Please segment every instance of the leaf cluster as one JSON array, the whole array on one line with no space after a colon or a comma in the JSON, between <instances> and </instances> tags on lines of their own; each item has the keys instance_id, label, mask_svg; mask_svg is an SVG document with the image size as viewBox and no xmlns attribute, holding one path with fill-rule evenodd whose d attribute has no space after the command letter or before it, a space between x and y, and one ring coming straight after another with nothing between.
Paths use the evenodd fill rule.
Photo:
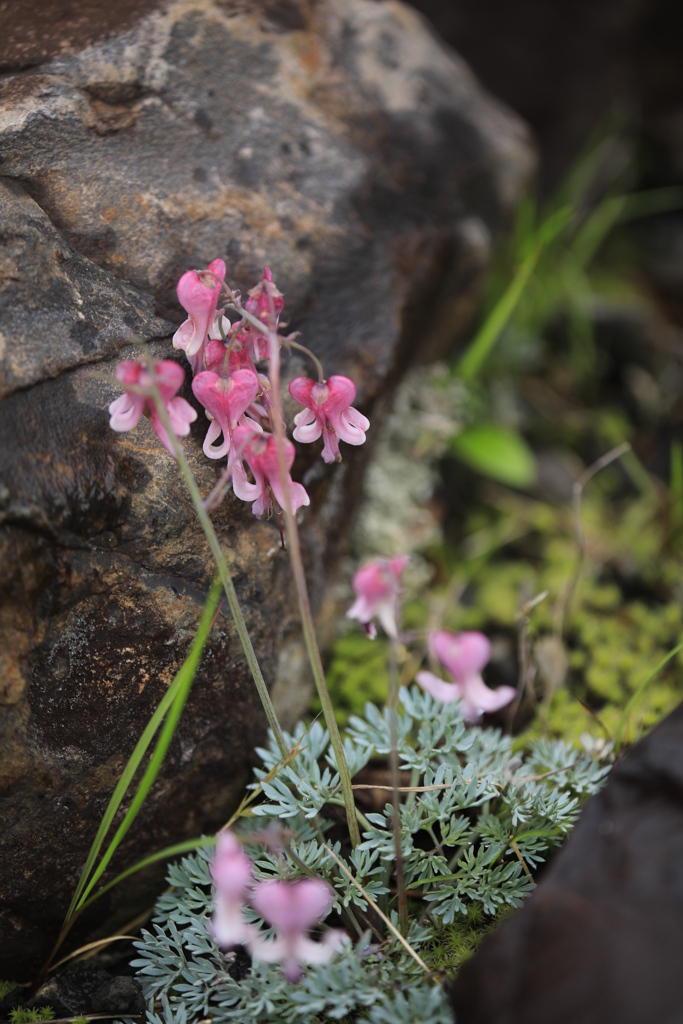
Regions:
<instances>
[{"instance_id":1,"label":"leaf cluster","mask_svg":"<svg viewBox=\"0 0 683 1024\"><path fill-rule=\"evenodd\" d=\"M339 777L326 730L317 722L307 728L301 722L287 742L299 745L299 754L268 781L264 779L281 758L275 742L258 752L263 764L255 773L264 797L244 823L239 835L253 860L256 879L299 877L304 869L326 879L335 891L335 910L352 936L332 962L309 970L297 985L285 981L277 965L245 964L233 953L222 954L206 926L214 907L209 865L213 851L205 848L169 867L169 890L159 899L152 931L144 931L136 962L149 1004L149 1024L180 1024L209 1017L218 1024L236 1019L263 1022L369 1021L373 1024L418 1020L435 1024L451 1020L438 972L455 968L464 955L462 945L454 947L454 932L470 929L469 947L476 945L476 929L484 930L509 908L518 907L533 885L533 870L572 827L582 801L599 788L609 768L561 741L536 740L520 756L498 729L467 727L457 704L441 705L415 687L401 690L397 742L402 772L410 773L412 789L400 803L402 853L411 911L409 943L435 971L426 976L413 958L389 935L379 935L369 900L396 922L394 833L390 792L383 810L361 815L362 844L351 853L326 838L333 824L331 809L342 804ZM390 747L390 714L368 703L364 715L351 718L343 742L352 776L376 759L384 759ZM331 849L362 886L366 896L338 870Z\"/></svg>"}]
</instances>

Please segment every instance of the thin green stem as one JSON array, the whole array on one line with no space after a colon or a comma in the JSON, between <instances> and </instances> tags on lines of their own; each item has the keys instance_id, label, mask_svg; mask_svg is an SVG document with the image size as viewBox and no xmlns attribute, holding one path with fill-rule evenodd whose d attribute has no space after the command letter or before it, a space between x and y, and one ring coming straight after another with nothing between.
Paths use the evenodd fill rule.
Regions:
<instances>
[{"instance_id":1,"label":"thin green stem","mask_svg":"<svg viewBox=\"0 0 683 1024\"><path fill-rule=\"evenodd\" d=\"M361 826L369 832L372 832L372 825L360 809L356 805L356 817ZM329 801L330 804L342 807L346 806L343 798L337 799L332 797Z\"/></svg>"},{"instance_id":2,"label":"thin green stem","mask_svg":"<svg viewBox=\"0 0 683 1024\"><path fill-rule=\"evenodd\" d=\"M213 846L216 841L216 836L209 836L192 839L167 847L139 861L107 883L90 896L79 908L79 912L84 910L105 893L133 874L153 864L163 860L168 860L180 854L190 852L199 848Z\"/></svg>"},{"instance_id":3,"label":"thin green stem","mask_svg":"<svg viewBox=\"0 0 683 1024\"><path fill-rule=\"evenodd\" d=\"M158 775L175 732L194 680L208 635L215 620L220 590L217 579L215 580L204 610L199 629L189 656L179 676L181 681L164 721L158 741L132 801L122 821L78 901L76 909L81 909L93 888L102 875L136 817Z\"/></svg>"},{"instance_id":4,"label":"thin green stem","mask_svg":"<svg viewBox=\"0 0 683 1024\"><path fill-rule=\"evenodd\" d=\"M155 380L153 359L147 346L143 346L148 362L152 383L154 403L162 423L169 436L179 468L184 479L201 525L210 546L250 670L270 726L282 755L287 757L288 749L255 653L245 623L223 551L208 514L204 507L199 489L182 447L171 426L169 418Z\"/></svg>"},{"instance_id":5,"label":"thin green stem","mask_svg":"<svg viewBox=\"0 0 683 1024\"><path fill-rule=\"evenodd\" d=\"M392 788L392 818L395 852L395 868L398 898L399 926L403 936L408 934L408 910L402 846L402 835L399 792L400 784L398 741L398 660L397 641L392 639L389 662L389 686L388 703L390 726L390 754L389 759Z\"/></svg>"},{"instance_id":6,"label":"thin green stem","mask_svg":"<svg viewBox=\"0 0 683 1024\"><path fill-rule=\"evenodd\" d=\"M628 702L622 714L616 734L615 745L615 752L619 753L621 749L622 739L622 733L628 717L634 705L649 684L667 663L678 653L683 649L683 642L671 650L658 664L639 686Z\"/></svg>"},{"instance_id":7,"label":"thin green stem","mask_svg":"<svg viewBox=\"0 0 683 1024\"><path fill-rule=\"evenodd\" d=\"M571 208L564 207L551 216L538 231L534 244L516 271L509 285L487 317L456 367L457 374L465 381L470 381L476 378L491 351L510 319L531 278L537 263L543 251L565 227L571 215Z\"/></svg>"},{"instance_id":8,"label":"thin green stem","mask_svg":"<svg viewBox=\"0 0 683 1024\"><path fill-rule=\"evenodd\" d=\"M319 698L339 772L351 843L354 848L361 842L350 775L326 680L316 636L303 563L297 524L292 507L290 490L288 484L289 473L286 461L283 413L280 389L280 361L279 340L275 332L267 332L261 324L260 329L269 336L272 415L274 431L277 441L278 466L286 504L285 511L285 527L290 560L297 590L304 638Z\"/></svg>"},{"instance_id":9,"label":"thin green stem","mask_svg":"<svg viewBox=\"0 0 683 1024\"><path fill-rule=\"evenodd\" d=\"M36 988L45 975L54 957L83 907L84 901L91 887L82 895L109 828L140 764L155 734L167 713L174 706L177 699L182 701L182 694L187 692L196 672L205 642L212 626L218 599L218 592L214 584L206 604L197 634L188 655L168 690L162 699L137 743L112 794L92 844L63 924L55 944L35 981ZM108 851L109 859L120 838L118 832ZM160 765L155 753L156 772ZM150 772L148 767L145 780ZM130 809L126 819L130 817Z\"/></svg>"},{"instance_id":10,"label":"thin green stem","mask_svg":"<svg viewBox=\"0 0 683 1024\"><path fill-rule=\"evenodd\" d=\"M323 367L320 361L310 349L290 338L283 338L283 343L287 345L288 348L293 348L301 352L309 357L316 367L318 374L319 382L321 383L325 380Z\"/></svg>"}]
</instances>

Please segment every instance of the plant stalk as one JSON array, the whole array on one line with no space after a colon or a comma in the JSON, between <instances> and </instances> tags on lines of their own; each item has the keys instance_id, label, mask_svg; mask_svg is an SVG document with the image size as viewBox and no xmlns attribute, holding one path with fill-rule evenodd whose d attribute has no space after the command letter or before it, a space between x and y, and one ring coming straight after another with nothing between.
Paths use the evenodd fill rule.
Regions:
<instances>
[{"instance_id":1,"label":"plant stalk","mask_svg":"<svg viewBox=\"0 0 683 1024\"><path fill-rule=\"evenodd\" d=\"M400 782L398 740L398 660L397 641L392 639L390 651L388 704L390 724L390 742L391 746L389 760L392 789L392 820L395 850L395 868L398 898L399 927L403 935L408 934L408 910L402 847L400 804Z\"/></svg>"},{"instance_id":2,"label":"plant stalk","mask_svg":"<svg viewBox=\"0 0 683 1024\"><path fill-rule=\"evenodd\" d=\"M273 427L277 442L278 464L286 504L285 513L285 528L290 560L297 590L304 638L317 690L338 768L351 842L354 848L361 842L350 775L325 676L317 641L301 552L297 523L292 507L290 490L287 482L289 474L286 463L283 409L280 391L280 359L279 340L275 332L269 332L271 396L273 411Z\"/></svg>"},{"instance_id":3,"label":"plant stalk","mask_svg":"<svg viewBox=\"0 0 683 1024\"><path fill-rule=\"evenodd\" d=\"M197 484L182 447L173 430L155 380L153 359L147 346L143 346L147 359L152 381L154 402L161 421L171 440L177 462L189 492L202 528L209 543L247 661L269 724L281 753L285 758L289 752L255 653L245 623L223 551L201 497Z\"/></svg>"}]
</instances>

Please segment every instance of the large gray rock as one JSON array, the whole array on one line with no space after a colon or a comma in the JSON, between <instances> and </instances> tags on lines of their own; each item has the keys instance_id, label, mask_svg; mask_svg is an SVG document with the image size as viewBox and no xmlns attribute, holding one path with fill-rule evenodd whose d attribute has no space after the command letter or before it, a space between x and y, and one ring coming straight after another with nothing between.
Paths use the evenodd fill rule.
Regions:
<instances>
[{"instance_id":1,"label":"large gray rock","mask_svg":"<svg viewBox=\"0 0 683 1024\"><path fill-rule=\"evenodd\" d=\"M404 366L450 345L474 309L492 238L506 218L533 164L524 125L483 93L464 64L435 40L415 13L400 4L357 0L271 1L259 6L204 0L176 0L102 14L98 39L97 4L63 5L52 35L25 33L17 61L25 70L4 76L0 91L0 359L3 401L0 405L0 646L1 800L0 976L26 976L53 941L100 816L130 750L187 651L212 573L211 558L174 464L144 421L131 435L109 431L106 406L115 394L112 369L133 333L149 340L157 354L171 355L169 335L182 316L173 291L180 272L222 255L236 286L250 287L267 261L286 297L289 319L333 371L355 377L362 409L377 412ZM168 765L114 866L118 869L148 851L221 823L246 779L250 748L264 735L264 720L231 622L223 611L214 629ZM287 566L274 524L255 521L248 508L231 496L214 515L266 678L280 697L293 714L305 693L296 684L298 630ZM366 451L359 448L339 468L300 459L313 500L302 525L315 601L320 604L326 576L344 542ZM95 919L124 921L149 899L151 879L138 878L99 907ZM218 471L200 452L207 421L200 416L185 447L202 489L208 491Z\"/></svg>"}]
</instances>

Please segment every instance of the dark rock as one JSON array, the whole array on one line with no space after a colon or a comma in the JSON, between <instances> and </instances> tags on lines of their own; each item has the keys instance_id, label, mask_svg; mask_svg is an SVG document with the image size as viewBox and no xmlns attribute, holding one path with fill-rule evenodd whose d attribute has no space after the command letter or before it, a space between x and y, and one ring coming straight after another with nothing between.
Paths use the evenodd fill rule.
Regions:
<instances>
[{"instance_id":1,"label":"dark rock","mask_svg":"<svg viewBox=\"0 0 683 1024\"><path fill-rule=\"evenodd\" d=\"M600 1024L613 1020L625 1024L679 1024L683 1019L680 994L680 966L683 955L683 708L682 704L614 768L604 789L588 802L573 833L526 905L483 943L478 953L463 967L450 992L458 1024Z\"/></svg>"},{"instance_id":2,"label":"dark rock","mask_svg":"<svg viewBox=\"0 0 683 1024\"><path fill-rule=\"evenodd\" d=\"M136 335L146 340L167 335L171 325L154 316L154 298L118 280L72 249L33 199L15 182L5 179L0 185L0 397L78 366L112 357Z\"/></svg>"},{"instance_id":3,"label":"dark rock","mask_svg":"<svg viewBox=\"0 0 683 1024\"><path fill-rule=\"evenodd\" d=\"M465 65L438 43L411 9L363 0L263 0L262 4L177 0L160 4L60 4L49 0L55 19L54 40L36 25L13 67L32 67L0 81L1 268L0 543L0 856L0 975L26 978L55 939L101 815L131 748L187 652L212 574L209 552L175 467L145 421L132 434L114 435L108 428L107 405L119 391L111 379L121 345L134 332L152 340L153 351L169 358L171 326L154 317L155 308L177 324L182 318L173 287L180 272L223 255L233 284L250 287L267 261L286 296L289 321L324 360L328 371L354 376L363 410L378 409L409 360L445 350L473 313L492 238L506 218L534 163L524 125L483 93ZM222 824L245 782L250 752L264 733L264 719L226 609L219 616L163 773L111 868L117 872L147 852ZM287 564L273 523L257 523L248 507L230 496L214 517L267 681L273 686L280 664L294 666L299 633ZM303 529L315 604L345 540L367 450L356 449L317 476ZM162 868L108 894L72 935L75 946L94 923L110 932L150 905ZM206 425L202 416L186 444L188 456L203 493L215 482L217 469L200 452ZM287 705L294 715L297 687L288 682Z\"/></svg>"},{"instance_id":4,"label":"dark rock","mask_svg":"<svg viewBox=\"0 0 683 1024\"><path fill-rule=\"evenodd\" d=\"M59 969L43 983L25 1004L30 1009L39 1009L49 1005L57 1018L87 1014L95 1012L95 995L101 991L108 991L114 980L108 972L86 961Z\"/></svg>"},{"instance_id":5,"label":"dark rock","mask_svg":"<svg viewBox=\"0 0 683 1024\"><path fill-rule=\"evenodd\" d=\"M9 1019L11 1012L19 1007L24 991L21 987L15 985L0 1001L0 1020Z\"/></svg>"},{"instance_id":6,"label":"dark rock","mask_svg":"<svg viewBox=\"0 0 683 1024\"><path fill-rule=\"evenodd\" d=\"M93 997L93 1008L96 1013L102 1013L114 1015L130 1015L145 1014L145 1002L141 986L135 978L128 976L117 976L100 986Z\"/></svg>"},{"instance_id":7,"label":"dark rock","mask_svg":"<svg viewBox=\"0 0 683 1024\"><path fill-rule=\"evenodd\" d=\"M683 101L683 6L679 0L530 0L457 0L410 0L430 20L440 35L468 61L485 85L527 119L537 135L541 155L541 178L547 189L553 189L592 137L618 127L656 137L659 118ZM647 164L652 162L648 146Z\"/></svg>"},{"instance_id":8,"label":"dark rock","mask_svg":"<svg viewBox=\"0 0 683 1024\"><path fill-rule=\"evenodd\" d=\"M144 1015L145 1004L141 986L135 978L127 975L115 976L88 961L59 969L40 986L26 1004L30 1010L50 1006L57 1018L96 1013L112 1015Z\"/></svg>"}]
</instances>

